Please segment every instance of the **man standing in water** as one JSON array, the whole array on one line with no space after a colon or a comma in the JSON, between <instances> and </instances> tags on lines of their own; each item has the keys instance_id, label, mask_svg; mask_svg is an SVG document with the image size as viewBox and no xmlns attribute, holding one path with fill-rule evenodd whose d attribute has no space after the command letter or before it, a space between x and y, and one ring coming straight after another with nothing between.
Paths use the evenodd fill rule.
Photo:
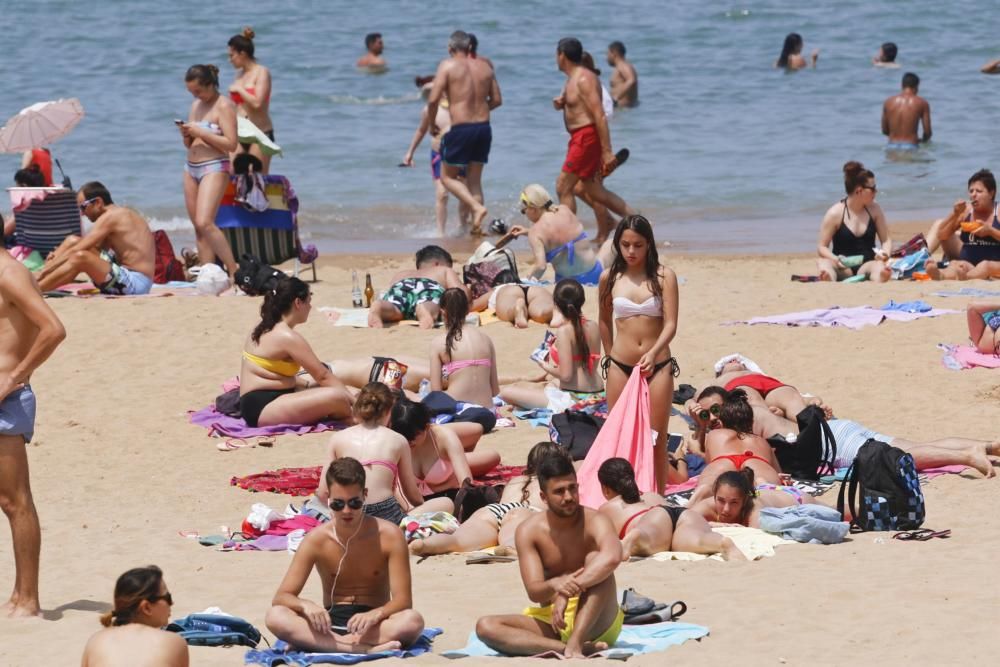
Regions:
<instances>
[{"instance_id":1,"label":"man standing in water","mask_svg":"<svg viewBox=\"0 0 1000 667\"><path fill-rule=\"evenodd\" d=\"M449 40L449 57L440 63L433 81L426 112L431 121L431 135L439 133L435 121L439 105L444 95L448 99L452 125L440 144L443 164L441 180L446 189L472 210L472 235L482 235L481 226L487 215L482 188L482 172L488 160L492 139L490 112L501 105L502 98L492 65L487 59L470 57L470 36L463 31L454 31ZM460 171L465 168L465 181L460 180Z\"/></svg>"},{"instance_id":2,"label":"man standing in water","mask_svg":"<svg viewBox=\"0 0 1000 667\"><path fill-rule=\"evenodd\" d=\"M386 62L382 54L384 50L384 43L381 33L368 33L365 38L365 46L368 52L357 61L356 66L360 68L367 68L375 70L384 70L386 67Z\"/></svg>"},{"instance_id":3,"label":"man standing in water","mask_svg":"<svg viewBox=\"0 0 1000 667\"><path fill-rule=\"evenodd\" d=\"M902 91L898 94L890 97L884 102L882 118L882 133L889 137L888 151L907 151L916 150L920 142L928 142L932 134L929 102L918 95L919 78L915 73L907 72L902 76ZM918 140L918 126L921 122L923 126L923 136Z\"/></svg>"},{"instance_id":4,"label":"man standing in water","mask_svg":"<svg viewBox=\"0 0 1000 667\"><path fill-rule=\"evenodd\" d=\"M570 135L566 158L556 184L557 193L561 204L576 212L574 189L577 182L582 182L585 191L591 199L622 217L636 213L620 197L605 188L598 172L608 174L617 164L612 150L608 125L602 103L600 82L592 71L582 65L583 48L578 39L564 38L558 42L556 61L559 69L567 75L567 81L561 95L553 100L554 109L564 111L564 124Z\"/></svg>"},{"instance_id":5,"label":"man standing in water","mask_svg":"<svg viewBox=\"0 0 1000 667\"><path fill-rule=\"evenodd\" d=\"M638 77L635 67L625 58L626 50L624 44L619 41L615 41L608 45L607 58L608 65L614 68L611 78L611 91L615 106L628 107L638 106Z\"/></svg>"},{"instance_id":6,"label":"man standing in water","mask_svg":"<svg viewBox=\"0 0 1000 667\"><path fill-rule=\"evenodd\" d=\"M46 360L65 337L64 326L44 300L29 271L6 252L0 252L0 506L10 522L15 566L15 584L10 600L0 608L0 612L12 618L32 617L40 614L38 583L40 547L40 527L31 492L26 447L34 432L36 402L29 382L33 371Z\"/></svg>"}]
</instances>

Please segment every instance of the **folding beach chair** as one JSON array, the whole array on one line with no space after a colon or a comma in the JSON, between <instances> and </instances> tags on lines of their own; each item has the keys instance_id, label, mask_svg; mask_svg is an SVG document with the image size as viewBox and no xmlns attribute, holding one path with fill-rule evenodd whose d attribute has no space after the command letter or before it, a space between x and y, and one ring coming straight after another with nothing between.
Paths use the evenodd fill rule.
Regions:
<instances>
[{"instance_id":1,"label":"folding beach chair","mask_svg":"<svg viewBox=\"0 0 1000 667\"><path fill-rule=\"evenodd\" d=\"M74 191L63 187L41 187L35 188L13 187L7 189L10 195L16 225L15 234L16 243L36 250L44 257L62 243L71 234L81 235L81 215Z\"/></svg>"},{"instance_id":2,"label":"folding beach chair","mask_svg":"<svg viewBox=\"0 0 1000 667\"><path fill-rule=\"evenodd\" d=\"M280 175L265 175L266 195L270 205L265 212L252 212L235 201L236 191L235 182L231 181L225 193L215 221L226 237L237 260L244 253L252 254L267 264L276 265L291 259L295 260L294 275L298 276L300 263L312 265L312 281L316 281L315 257L309 257L303 254L297 226L298 199L288 180Z\"/></svg>"}]
</instances>

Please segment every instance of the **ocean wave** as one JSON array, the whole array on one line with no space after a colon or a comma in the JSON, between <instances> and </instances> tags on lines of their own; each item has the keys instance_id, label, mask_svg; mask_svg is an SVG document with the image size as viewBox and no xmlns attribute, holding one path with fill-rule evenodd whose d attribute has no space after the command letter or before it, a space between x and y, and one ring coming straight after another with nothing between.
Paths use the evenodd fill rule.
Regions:
<instances>
[{"instance_id":1,"label":"ocean wave","mask_svg":"<svg viewBox=\"0 0 1000 667\"><path fill-rule=\"evenodd\" d=\"M151 229L156 230L171 231L192 230L192 224L188 217L182 217L177 216L167 219L162 219L155 217L148 218L148 222Z\"/></svg>"}]
</instances>

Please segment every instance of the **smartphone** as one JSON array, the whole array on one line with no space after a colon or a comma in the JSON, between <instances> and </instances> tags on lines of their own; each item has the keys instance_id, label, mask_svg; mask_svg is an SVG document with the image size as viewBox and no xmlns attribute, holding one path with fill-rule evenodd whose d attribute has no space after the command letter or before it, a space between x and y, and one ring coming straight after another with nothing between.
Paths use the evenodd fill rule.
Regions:
<instances>
[{"instance_id":1,"label":"smartphone","mask_svg":"<svg viewBox=\"0 0 1000 667\"><path fill-rule=\"evenodd\" d=\"M669 433L668 436L668 452L675 452L679 447L683 441L683 434Z\"/></svg>"},{"instance_id":2,"label":"smartphone","mask_svg":"<svg viewBox=\"0 0 1000 667\"><path fill-rule=\"evenodd\" d=\"M187 122L185 121L180 119L176 119L176 117L173 122L177 125L183 125Z\"/></svg>"}]
</instances>

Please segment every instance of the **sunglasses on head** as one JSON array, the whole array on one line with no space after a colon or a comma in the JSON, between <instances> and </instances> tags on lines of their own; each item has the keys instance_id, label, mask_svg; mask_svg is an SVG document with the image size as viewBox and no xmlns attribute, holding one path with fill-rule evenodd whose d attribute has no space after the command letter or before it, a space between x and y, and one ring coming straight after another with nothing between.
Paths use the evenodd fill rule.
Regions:
<instances>
[{"instance_id":1,"label":"sunglasses on head","mask_svg":"<svg viewBox=\"0 0 1000 667\"><path fill-rule=\"evenodd\" d=\"M85 213L86 208L97 200L96 196L95 198L87 199L83 202L79 204L80 211Z\"/></svg>"},{"instance_id":2,"label":"sunglasses on head","mask_svg":"<svg viewBox=\"0 0 1000 667\"><path fill-rule=\"evenodd\" d=\"M155 603L161 600L167 601L168 606L172 606L173 604L172 596L170 592L164 593L166 594L152 596L146 599L151 603Z\"/></svg>"},{"instance_id":3,"label":"sunglasses on head","mask_svg":"<svg viewBox=\"0 0 1000 667\"><path fill-rule=\"evenodd\" d=\"M717 404L710 406L710 408L701 410L699 414L700 419L704 421L709 419L710 415L718 416L720 413L720 406Z\"/></svg>"},{"instance_id":4,"label":"sunglasses on head","mask_svg":"<svg viewBox=\"0 0 1000 667\"><path fill-rule=\"evenodd\" d=\"M337 512L342 511L346 506L351 508L353 510L360 510L364 505L364 499L360 497L352 497L346 501L342 499L332 499L329 504L330 510Z\"/></svg>"}]
</instances>

